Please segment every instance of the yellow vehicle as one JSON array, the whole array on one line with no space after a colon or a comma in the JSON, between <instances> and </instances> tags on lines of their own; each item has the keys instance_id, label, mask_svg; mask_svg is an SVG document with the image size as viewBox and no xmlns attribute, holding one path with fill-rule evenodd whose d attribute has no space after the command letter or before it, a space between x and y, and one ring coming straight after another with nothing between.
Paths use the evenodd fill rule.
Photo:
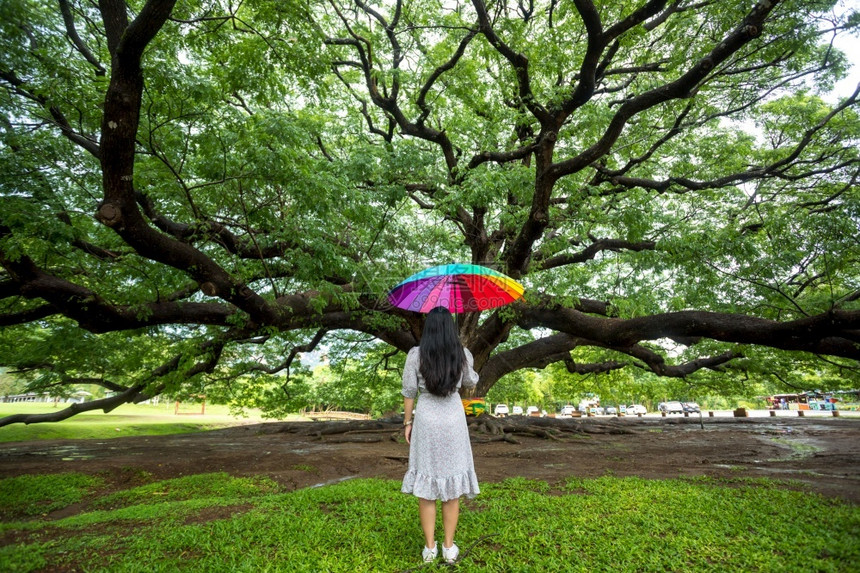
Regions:
<instances>
[{"instance_id":1,"label":"yellow vehicle","mask_svg":"<svg viewBox=\"0 0 860 573\"><path fill-rule=\"evenodd\" d=\"M465 412L467 416L478 416L486 411L486 402L484 398L473 398L471 399L463 399L462 401Z\"/></svg>"}]
</instances>

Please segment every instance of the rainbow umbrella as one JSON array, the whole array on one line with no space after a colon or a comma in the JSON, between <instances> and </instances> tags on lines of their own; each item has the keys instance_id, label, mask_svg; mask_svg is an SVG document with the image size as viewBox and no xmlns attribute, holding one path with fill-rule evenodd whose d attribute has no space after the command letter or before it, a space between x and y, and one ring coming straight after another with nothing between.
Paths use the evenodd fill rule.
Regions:
<instances>
[{"instance_id":1,"label":"rainbow umbrella","mask_svg":"<svg viewBox=\"0 0 860 573\"><path fill-rule=\"evenodd\" d=\"M428 268L407 278L392 289L388 294L388 300L396 307L412 311L426 313L438 306L444 307L453 313L476 312L506 305L522 297L524 290L523 286L511 278L494 270L482 266L470 264L448 264Z\"/></svg>"}]
</instances>

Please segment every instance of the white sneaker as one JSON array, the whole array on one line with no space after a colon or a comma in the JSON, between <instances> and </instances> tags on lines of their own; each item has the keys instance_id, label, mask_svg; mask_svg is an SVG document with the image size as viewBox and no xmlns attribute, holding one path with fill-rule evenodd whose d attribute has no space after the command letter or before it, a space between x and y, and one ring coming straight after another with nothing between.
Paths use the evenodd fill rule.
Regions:
<instances>
[{"instance_id":1,"label":"white sneaker","mask_svg":"<svg viewBox=\"0 0 860 573\"><path fill-rule=\"evenodd\" d=\"M438 547L437 549L438 544L434 544L433 548L424 547L422 551L422 557L425 562L433 562L436 558L438 554Z\"/></svg>"},{"instance_id":2,"label":"white sneaker","mask_svg":"<svg viewBox=\"0 0 860 573\"><path fill-rule=\"evenodd\" d=\"M456 544L452 543L452 546L449 548L442 546L442 555L444 560L448 563L454 563L459 555L459 549Z\"/></svg>"}]
</instances>

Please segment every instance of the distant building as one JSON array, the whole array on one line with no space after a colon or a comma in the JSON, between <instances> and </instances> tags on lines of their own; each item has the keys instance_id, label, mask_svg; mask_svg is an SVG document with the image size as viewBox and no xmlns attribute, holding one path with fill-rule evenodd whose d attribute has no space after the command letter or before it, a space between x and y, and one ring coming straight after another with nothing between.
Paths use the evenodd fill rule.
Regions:
<instances>
[{"instance_id":1,"label":"distant building","mask_svg":"<svg viewBox=\"0 0 860 573\"><path fill-rule=\"evenodd\" d=\"M82 403L88 400L93 394L82 390L78 390L72 396L62 397L52 396L46 393L39 393L31 392L22 394L6 395L0 399L3 403L18 403L22 402L43 403L51 402L55 403L59 402L64 403Z\"/></svg>"}]
</instances>

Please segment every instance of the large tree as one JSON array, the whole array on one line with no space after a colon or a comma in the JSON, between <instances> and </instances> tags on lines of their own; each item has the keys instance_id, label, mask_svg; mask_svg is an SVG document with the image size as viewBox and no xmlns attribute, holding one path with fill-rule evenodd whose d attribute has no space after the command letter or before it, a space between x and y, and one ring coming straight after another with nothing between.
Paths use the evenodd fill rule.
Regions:
<instances>
[{"instance_id":1,"label":"large tree","mask_svg":"<svg viewBox=\"0 0 860 573\"><path fill-rule=\"evenodd\" d=\"M834 0L506 1L361 0L220 2L161 0L0 0L0 327L0 364L28 378L32 388L57 392L79 383L101 384L112 396L49 415L8 417L0 424L60 419L86 408L107 408L166 392L240 395L295 365L296 354L325 344L359 356L370 348L380 369L417 342L422 316L388 307L385 291L423 266L457 260L491 265L525 284L526 298L503 309L458 317L463 339L476 357L480 396L507 373L559 363L575 374L637 368L694 382L699 370L761 371L765 362L790 377L790 364L857 382L860 347L858 92L824 98L849 65L832 41L857 22L857 13L833 13ZM278 377L284 395L289 394L289 377Z\"/></svg>"}]
</instances>

